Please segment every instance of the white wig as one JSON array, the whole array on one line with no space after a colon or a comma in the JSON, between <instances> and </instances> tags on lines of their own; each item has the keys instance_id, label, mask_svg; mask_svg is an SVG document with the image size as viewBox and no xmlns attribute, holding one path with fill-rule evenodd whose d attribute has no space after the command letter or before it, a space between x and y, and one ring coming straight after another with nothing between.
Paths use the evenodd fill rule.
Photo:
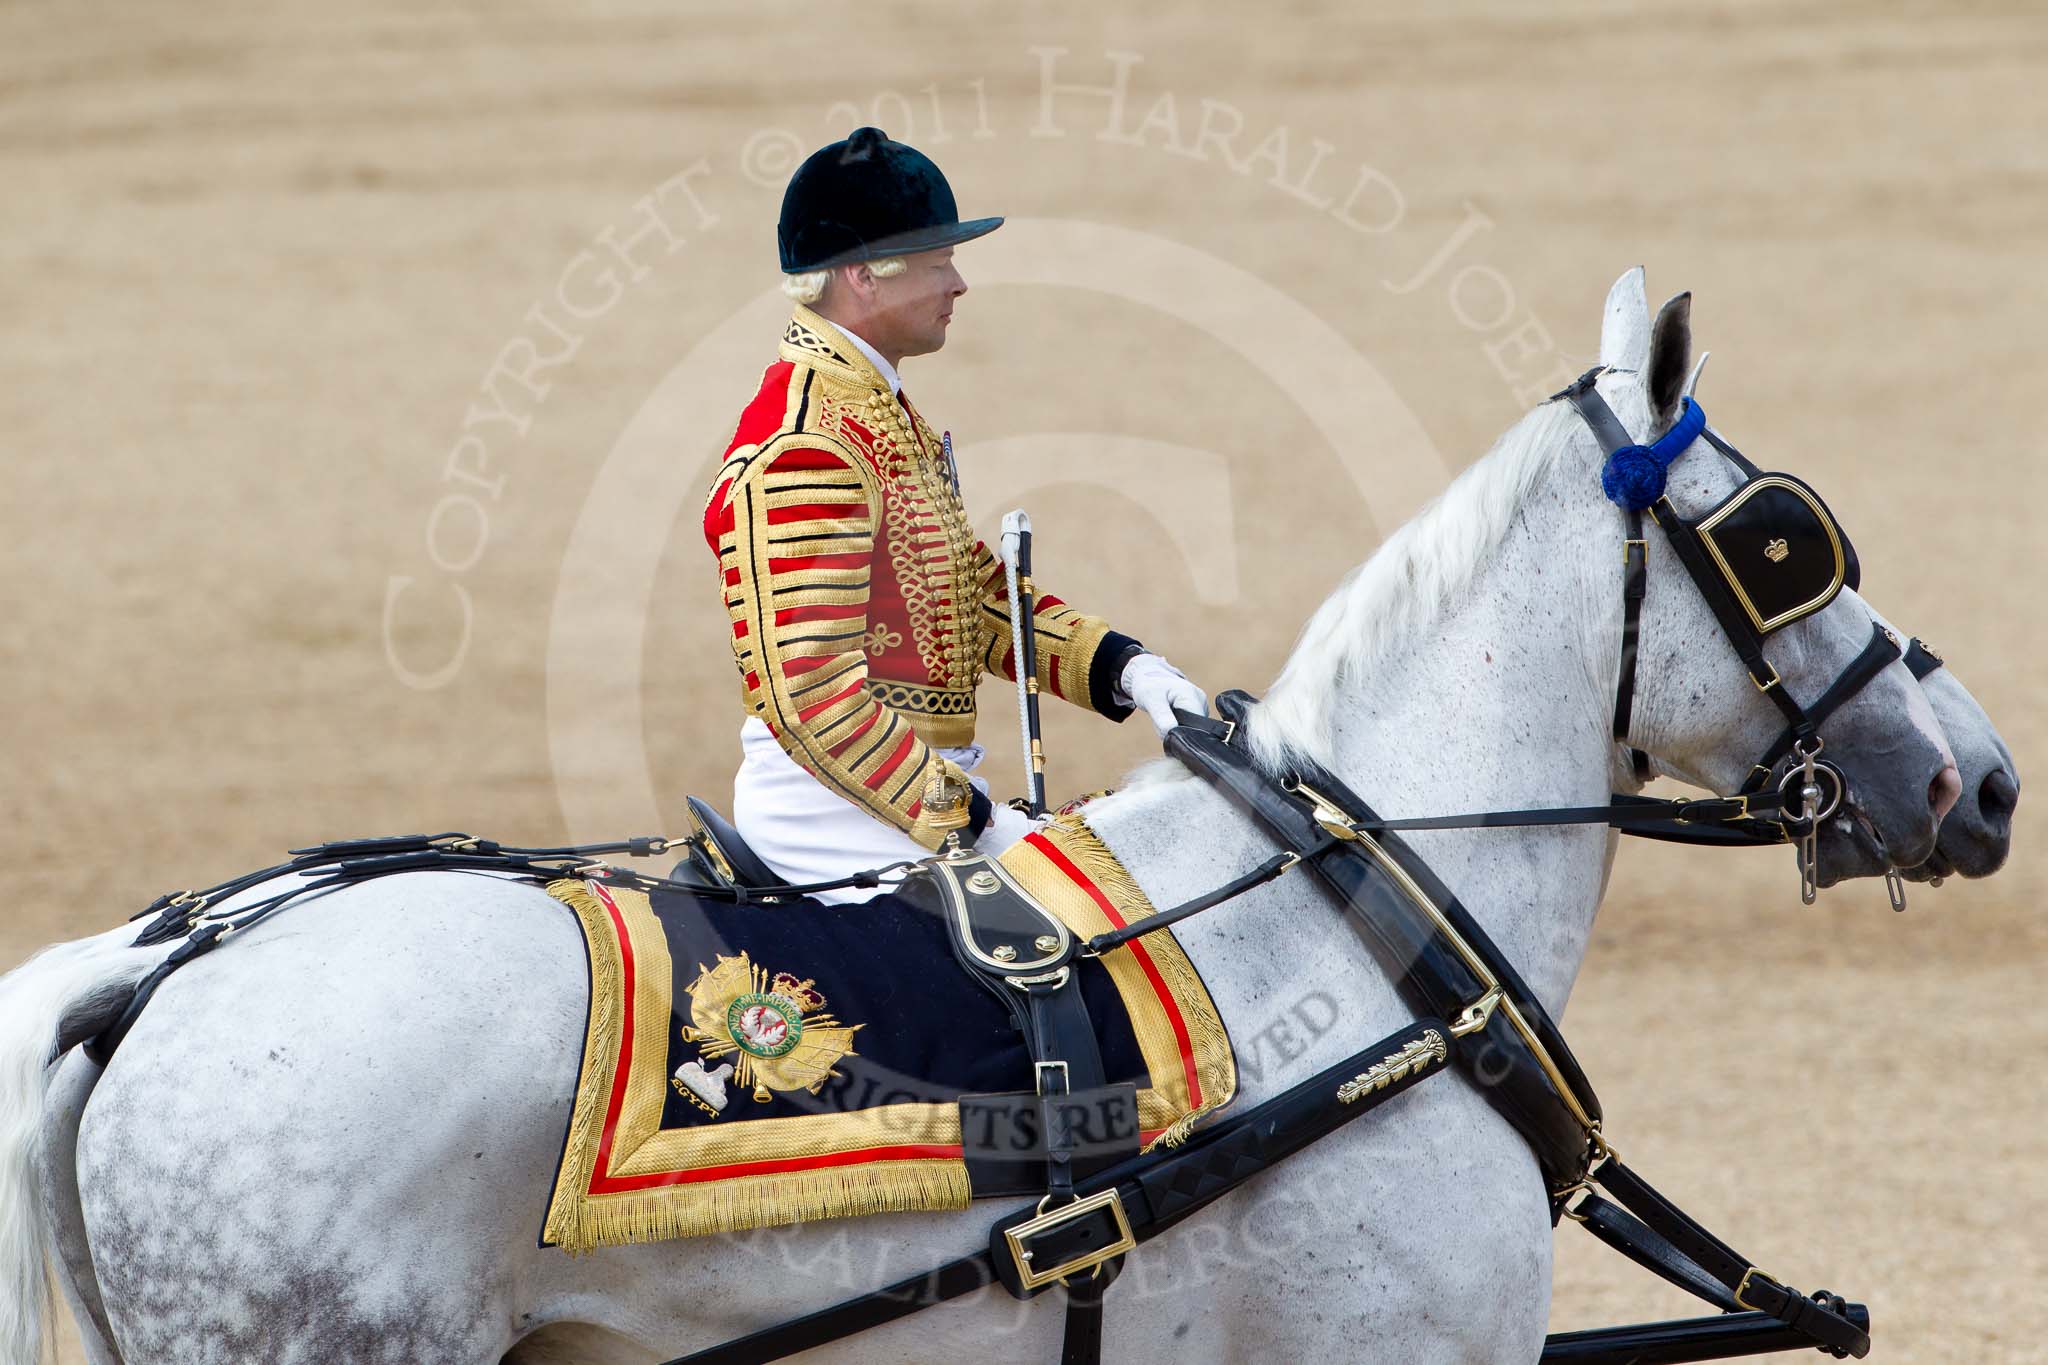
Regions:
<instances>
[{"instance_id":1,"label":"white wig","mask_svg":"<svg viewBox=\"0 0 2048 1365\"><path fill-rule=\"evenodd\" d=\"M796 303L808 306L817 303L823 296L833 272L830 268L785 274L781 283L782 291ZM903 257L882 257L865 263L873 277L887 278L901 273L908 267Z\"/></svg>"}]
</instances>

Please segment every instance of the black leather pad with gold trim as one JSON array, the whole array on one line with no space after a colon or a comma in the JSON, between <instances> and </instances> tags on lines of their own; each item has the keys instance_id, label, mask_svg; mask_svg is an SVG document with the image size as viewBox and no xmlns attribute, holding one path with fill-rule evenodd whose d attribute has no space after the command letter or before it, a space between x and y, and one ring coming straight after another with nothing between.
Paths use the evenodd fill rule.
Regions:
<instances>
[{"instance_id":1,"label":"black leather pad with gold trim","mask_svg":"<svg viewBox=\"0 0 2048 1365\"><path fill-rule=\"evenodd\" d=\"M1751 480L1698 522L1695 529L1759 633L1768 633L1825 607L1844 586L1855 587L1859 576L1852 547L1825 505L1813 491L1791 475L1769 474Z\"/></svg>"},{"instance_id":2,"label":"black leather pad with gold trim","mask_svg":"<svg viewBox=\"0 0 2048 1365\"><path fill-rule=\"evenodd\" d=\"M926 865L944 900L945 911L959 933L962 949L980 971L1022 976L1051 970L1069 959L1074 947L1073 936L1063 923L1038 905L999 861L977 854L937 859Z\"/></svg>"}]
</instances>

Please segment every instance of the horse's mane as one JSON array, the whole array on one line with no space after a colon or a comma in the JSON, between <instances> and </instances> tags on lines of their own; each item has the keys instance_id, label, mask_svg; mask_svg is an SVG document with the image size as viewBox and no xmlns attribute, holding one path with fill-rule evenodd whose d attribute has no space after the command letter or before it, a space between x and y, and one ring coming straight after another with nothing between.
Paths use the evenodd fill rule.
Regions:
<instances>
[{"instance_id":1,"label":"horse's mane","mask_svg":"<svg viewBox=\"0 0 2048 1365\"><path fill-rule=\"evenodd\" d=\"M1279 771L1294 757L1324 758L1332 745L1333 701L1346 680L1366 676L1401 642L1413 639L1465 590L1503 538L1524 499L1570 446L1570 405L1549 403L1539 406L1503 434L1488 453L1460 474L1440 496L1392 534L1367 561L1353 569L1307 621L1291 654L1249 723L1247 736L1254 759L1270 771Z\"/></svg>"}]
</instances>

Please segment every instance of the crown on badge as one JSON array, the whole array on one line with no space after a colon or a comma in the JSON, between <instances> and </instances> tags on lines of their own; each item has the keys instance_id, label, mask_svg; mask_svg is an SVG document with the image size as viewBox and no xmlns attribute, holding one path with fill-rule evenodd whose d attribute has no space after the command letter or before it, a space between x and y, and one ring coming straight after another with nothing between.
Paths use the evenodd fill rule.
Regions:
<instances>
[{"instance_id":1,"label":"crown on badge","mask_svg":"<svg viewBox=\"0 0 2048 1365\"><path fill-rule=\"evenodd\" d=\"M804 979L800 981L787 972L775 974L770 983L770 993L783 997L798 1008L800 1013L811 1013L822 1009L826 1003L825 998L815 987L814 979Z\"/></svg>"},{"instance_id":2,"label":"crown on badge","mask_svg":"<svg viewBox=\"0 0 2048 1365\"><path fill-rule=\"evenodd\" d=\"M1782 538L1774 538L1767 543L1764 550L1766 557L1775 563L1782 562L1789 557L1790 551L1786 540Z\"/></svg>"}]
</instances>

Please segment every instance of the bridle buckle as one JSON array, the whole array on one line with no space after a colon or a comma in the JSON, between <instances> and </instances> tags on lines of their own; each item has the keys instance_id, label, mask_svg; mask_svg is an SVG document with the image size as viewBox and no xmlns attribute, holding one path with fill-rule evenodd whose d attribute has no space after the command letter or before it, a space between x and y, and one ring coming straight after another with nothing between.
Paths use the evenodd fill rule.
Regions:
<instances>
[{"instance_id":1,"label":"bridle buckle","mask_svg":"<svg viewBox=\"0 0 2048 1365\"><path fill-rule=\"evenodd\" d=\"M1745 1296L1753 1280L1762 1281L1783 1291L1786 1287L1773 1276L1752 1265L1746 1269L1734 1291L1734 1298L1737 1304L1747 1310L1757 1312L1770 1312L1771 1310L1748 1301Z\"/></svg>"}]
</instances>

